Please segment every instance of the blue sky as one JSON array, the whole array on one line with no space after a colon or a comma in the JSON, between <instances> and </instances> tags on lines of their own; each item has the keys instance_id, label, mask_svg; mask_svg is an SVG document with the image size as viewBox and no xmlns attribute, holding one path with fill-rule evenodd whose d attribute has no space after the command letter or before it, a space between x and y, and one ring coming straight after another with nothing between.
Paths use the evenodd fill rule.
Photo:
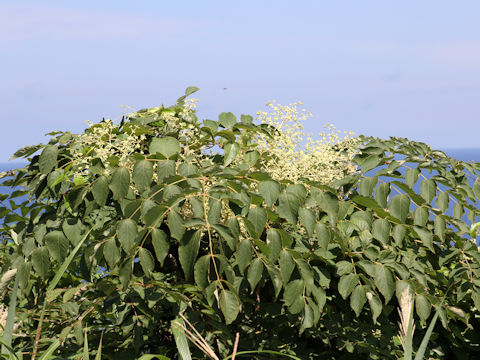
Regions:
<instances>
[{"instance_id":1,"label":"blue sky","mask_svg":"<svg viewBox=\"0 0 480 360\"><path fill-rule=\"evenodd\" d=\"M43 134L56 129L81 132L86 120L97 121L103 117L116 118L122 115L124 105L140 108L172 103L190 85L199 86L199 114L201 118L215 118L222 111L253 114L271 100L286 104L300 100L315 116L306 125L307 130L318 133L325 123L332 123L342 130L379 137L400 136L426 142L437 148L480 147L480 28L478 21L480 2L464 0L460 2L424 0L420 1L203 1L10 1L0 0L0 85L1 123L0 162L6 161L21 146L49 141Z\"/></svg>"}]
</instances>

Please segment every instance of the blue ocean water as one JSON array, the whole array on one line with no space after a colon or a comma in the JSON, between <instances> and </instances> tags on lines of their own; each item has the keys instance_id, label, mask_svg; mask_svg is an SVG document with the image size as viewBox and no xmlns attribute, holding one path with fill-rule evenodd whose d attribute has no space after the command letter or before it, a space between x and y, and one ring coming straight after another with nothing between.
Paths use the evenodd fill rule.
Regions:
<instances>
[{"instance_id":1,"label":"blue ocean water","mask_svg":"<svg viewBox=\"0 0 480 360\"><path fill-rule=\"evenodd\" d=\"M463 149L459 148L460 149L443 149L444 152L449 156L456 159L468 162L480 162L480 148L467 149Z\"/></svg>"}]
</instances>

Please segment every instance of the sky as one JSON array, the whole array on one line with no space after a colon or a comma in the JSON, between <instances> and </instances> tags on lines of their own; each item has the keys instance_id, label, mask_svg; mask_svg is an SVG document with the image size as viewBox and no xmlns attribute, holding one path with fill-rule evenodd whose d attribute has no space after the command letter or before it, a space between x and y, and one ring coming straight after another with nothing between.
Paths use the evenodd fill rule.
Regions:
<instances>
[{"instance_id":1,"label":"sky","mask_svg":"<svg viewBox=\"0 0 480 360\"><path fill-rule=\"evenodd\" d=\"M436 148L479 148L480 122L480 2L476 0L453 2L445 0L399 1L379 0L351 1L257 1L157 1L88 0L56 1L0 0L0 162L6 162L17 149L23 146L48 142L47 132L55 130L83 131L87 120L95 122L105 118L118 119L126 110L172 104L191 85L201 88L197 94L199 118L215 119L223 110L238 114L254 114L272 100L286 105L301 100L304 107L314 115L305 125L307 132L320 133L326 123L334 124L339 130L385 138L396 136L424 142Z\"/></svg>"}]
</instances>

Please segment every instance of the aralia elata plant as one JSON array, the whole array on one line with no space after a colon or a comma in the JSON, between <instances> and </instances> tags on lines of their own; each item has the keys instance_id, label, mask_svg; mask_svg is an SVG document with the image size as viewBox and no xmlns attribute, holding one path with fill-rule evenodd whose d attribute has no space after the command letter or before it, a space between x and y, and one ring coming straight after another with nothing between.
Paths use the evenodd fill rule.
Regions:
<instances>
[{"instance_id":1,"label":"aralia elata plant","mask_svg":"<svg viewBox=\"0 0 480 360\"><path fill-rule=\"evenodd\" d=\"M174 106L142 110L125 116L118 124L106 119L90 126L80 135L53 131L49 143L22 148L14 156L28 159L27 167L2 174L4 185L20 188L1 199L2 237L0 244L1 275L17 270L1 291L3 307L16 316L5 326L4 347L31 358L50 355L65 358L100 354L105 359L128 359L152 356L175 358L187 333L197 345L184 350L184 357L203 357L207 350L219 358L228 358L235 347L237 356L259 358L272 351L303 359L334 359L356 356L383 359L404 357L402 345L428 357L475 357L479 347L477 314L480 307L479 253L475 237L480 193L479 164L460 162L421 143L399 138L385 140L363 137L342 136L332 128L317 140L303 132L301 120L309 116L296 105L282 106L274 103L254 120L251 116L222 113L217 120L198 120L194 102L186 98L198 89L190 87ZM406 326L398 337L398 322L405 322L406 312L400 315L393 309L402 307L402 292L408 286L414 302L408 316L416 331ZM174 327L172 321L185 318L183 327Z\"/></svg>"}]
</instances>

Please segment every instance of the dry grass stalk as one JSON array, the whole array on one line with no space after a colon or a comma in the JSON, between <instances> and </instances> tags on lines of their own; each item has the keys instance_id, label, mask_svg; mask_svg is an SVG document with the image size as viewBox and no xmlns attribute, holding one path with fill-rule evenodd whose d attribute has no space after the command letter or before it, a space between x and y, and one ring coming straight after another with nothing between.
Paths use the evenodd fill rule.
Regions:
<instances>
[{"instance_id":1,"label":"dry grass stalk","mask_svg":"<svg viewBox=\"0 0 480 360\"><path fill-rule=\"evenodd\" d=\"M405 344L411 312L413 311L413 296L409 288L405 288L401 295L400 300L398 311L400 318L400 322L398 323L399 329L399 337L401 341L402 345L405 351ZM414 329L415 331L415 326L412 318L412 326L411 335L413 338Z\"/></svg>"},{"instance_id":2,"label":"dry grass stalk","mask_svg":"<svg viewBox=\"0 0 480 360\"><path fill-rule=\"evenodd\" d=\"M219 360L218 356L216 355L214 351L207 342L206 340L187 319L182 313L178 315L184 320L188 327L189 328L178 322L174 322L184 333L187 338L196 346L209 357L214 360ZM236 355L239 341L239 334L237 331L234 345L231 360L235 360Z\"/></svg>"},{"instance_id":3,"label":"dry grass stalk","mask_svg":"<svg viewBox=\"0 0 480 360\"><path fill-rule=\"evenodd\" d=\"M5 327L8 315L8 307L3 305L4 304L0 304L0 336L3 332L3 330Z\"/></svg>"},{"instance_id":4,"label":"dry grass stalk","mask_svg":"<svg viewBox=\"0 0 480 360\"><path fill-rule=\"evenodd\" d=\"M239 340L239 334L237 331L235 341L233 349L232 358L232 360L235 360L235 358L238 346Z\"/></svg>"},{"instance_id":5,"label":"dry grass stalk","mask_svg":"<svg viewBox=\"0 0 480 360\"><path fill-rule=\"evenodd\" d=\"M183 331L188 339L193 343L203 352L213 360L219 360L213 349L209 345L206 340L195 328L186 318L182 313L180 316L185 322L188 326L194 332L191 331L181 323L177 322L176 323Z\"/></svg>"}]
</instances>

